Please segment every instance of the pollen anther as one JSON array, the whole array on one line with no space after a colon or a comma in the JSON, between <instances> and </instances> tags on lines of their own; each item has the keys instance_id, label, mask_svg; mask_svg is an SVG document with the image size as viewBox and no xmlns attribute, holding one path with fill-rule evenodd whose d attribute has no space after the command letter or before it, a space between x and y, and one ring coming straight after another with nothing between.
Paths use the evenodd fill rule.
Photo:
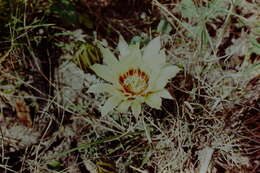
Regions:
<instances>
[{"instance_id":1,"label":"pollen anther","mask_svg":"<svg viewBox=\"0 0 260 173\"><path fill-rule=\"evenodd\" d=\"M149 77L146 73L142 71L138 68L139 69L130 69L125 73L119 76L119 82L122 87L124 92L128 93L133 96L137 95L141 95L145 91L148 86Z\"/></svg>"}]
</instances>

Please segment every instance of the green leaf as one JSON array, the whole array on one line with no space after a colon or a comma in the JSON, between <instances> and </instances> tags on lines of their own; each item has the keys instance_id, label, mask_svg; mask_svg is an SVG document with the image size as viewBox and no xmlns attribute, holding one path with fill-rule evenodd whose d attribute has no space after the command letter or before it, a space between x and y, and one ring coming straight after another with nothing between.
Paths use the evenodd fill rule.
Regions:
<instances>
[{"instance_id":1,"label":"green leaf","mask_svg":"<svg viewBox=\"0 0 260 173\"><path fill-rule=\"evenodd\" d=\"M99 139L93 142L82 144L75 148L73 148L51 156L51 159L58 158L62 156L64 156L72 152L77 151L84 149L86 149L92 147L92 146L101 144L113 141L118 140L123 137L129 136L133 136L140 135L144 133L144 131L138 131L136 132L128 132L124 134L120 135L106 137L101 139Z\"/></svg>"},{"instance_id":2,"label":"green leaf","mask_svg":"<svg viewBox=\"0 0 260 173\"><path fill-rule=\"evenodd\" d=\"M130 44L134 44L139 43L143 40L142 39L140 36L135 36L131 39Z\"/></svg>"},{"instance_id":3,"label":"green leaf","mask_svg":"<svg viewBox=\"0 0 260 173\"><path fill-rule=\"evenodd\" d=\"M224 15L222 14L226 15L227 14L222 12L226 10L230 7L222 2L226 2L222 0L214 0L210 2L208 6L210 7L206 8L204 13L202 13L202 15L204 14L204 17L208 19L211 19L217 17L219 15Z\"/></svg>"},{"instance_id":4,"label":"green leaf","mask_svg":"<svg viewBox=\"0 0 260 173\"><path fill-rule=\"evenodd\" d=\"M157 27L157 32L158 32L162 34L169 34L171 32L172 28L169 22L164 19L161 19Z\"/></svg>"},{"instance_id":5,"label":"green leaf","mask_svg":"<svg viewBox=\"0 0 260 173\"><path fill-rule=\"evenodd\" d=\"M142 167L149 162L152 155L152 153L149 149L148 153L147 151L142 161L141 166Z\"/></svg>"},{"instance_id":6,"label":"green leaf","mask_svg":"<svg viewBox=\"0 0 260 173\"><path fill-rule=\"evenodd\" d=\"M142 121L146 136L149 143L150 145L152 142L151 135L149 126L145 123L144 119L142 116Z\"/></svg>"},{"instance_id":7,"label":"green leaf","mask_svg":"<svg viewBox=\"0 0 260 173\"><path fill-rule=\"evenodd\" d=\"M259 55L260 53L260 45L257 39L257 36L253 34L250 34L249 38L251 45L251 47L249 49L250 53L255 53Z\"/></svg>"},{"instance_id":8,"label":"green leaf","mask_svg":"<svg viewBox=\"0 0 260 173\"><path fill-rule=\"evenodd\" d=\"M56 2L55 2L50 9L50 13L52 13L61 18L66 24L73 25L77 24L78 20L75 7L73 3L69 0L61 0Z\"/></svg>"},{"instance_id":9,"label":"green leaf","mask_svg":"<svg viewBox=\"0 0 260 173\"><path fill-rule=\"evenodd\" d=\"M56 160L53 160L49 162L48 165L49 168L55 170L60 170L62 166L62 164L60 162Z\"/></svg>"},{"instance_id":10,"label":"green leaf","mask_svg":"<svg viewBox=\"0 0 260 173\"><path fill-rule=\"evenodd\" d=\"M86 72L91 72L90 66L91 66L97 63L102 63L102 59L103 59L100 51L99 48L94 45L87 43L81 43L77 51L76 52L74 57L73 60L78 66Z\"/></svg>"},{"instance_id":11,"label":"green leaf","mask_svg":"<svg viewBox=\"0 0 260 173\"><path fill-rule=\"evenodd\" d=\"M192 0L182 0L180 5L180 9L181 11L182 17L187 18L189 18L198 16L197 12L196 7L193 2Z\"/></svg>"}]
</instances>

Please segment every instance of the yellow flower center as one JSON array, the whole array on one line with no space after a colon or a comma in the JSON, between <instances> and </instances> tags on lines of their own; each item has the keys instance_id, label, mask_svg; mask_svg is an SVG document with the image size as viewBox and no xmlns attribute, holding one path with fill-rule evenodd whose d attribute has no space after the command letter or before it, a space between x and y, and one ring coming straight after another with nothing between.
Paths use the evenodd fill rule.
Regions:
<instances>
[{"instance_id":1,"label":"yellow flower center","mask_svg":"<svg viewBox=\"0 0 260 173\"><path fill-rule=\"evenodd\" d=\"M126 93L128 95L139 95L143 93L146 89L148 86L149 76L144 72L139 69L130 69L125 73L119 76L119 82L123 89L122 92Z\"/></svg>"}]
</instances>

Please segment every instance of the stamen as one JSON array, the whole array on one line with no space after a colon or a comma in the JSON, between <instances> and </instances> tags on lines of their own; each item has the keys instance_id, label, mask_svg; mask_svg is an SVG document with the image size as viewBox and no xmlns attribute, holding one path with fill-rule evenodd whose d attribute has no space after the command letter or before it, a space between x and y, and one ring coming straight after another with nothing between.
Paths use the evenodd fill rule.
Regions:
<instances>
[{"instance_id":1,"label":"stamen","mask_svg":"<svg viewBox=\"0 0 260 173\"><path fill-rule=\"evenodd\" d=\"M143 94L143 93L148 86L149 76L144 72L139 69L130 69L125 73L119 76L119 82L122 87L124 92L128 93L131 95L139 95Z\"/></svg>"}]
</instances>

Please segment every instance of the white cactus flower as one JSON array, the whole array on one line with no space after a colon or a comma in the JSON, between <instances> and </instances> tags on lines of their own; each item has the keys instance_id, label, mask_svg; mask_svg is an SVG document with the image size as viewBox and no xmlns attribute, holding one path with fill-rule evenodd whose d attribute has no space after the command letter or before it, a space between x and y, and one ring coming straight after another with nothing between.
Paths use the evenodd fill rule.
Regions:
<instances>
[{"instance_id":1,"label":"white cactus flower","mask_svg":"<svg viewBox=\"0 0 260 173\"><path fill-rule=\"evenodd\" d=\"M166 64L166 59L165 52L161 50L160 37L151 40L149 44L141 50L138 44L132 45L128 45L122 37L119 39L118 48L120 52L119 59L117 59L113 53L109 49L102 46L99 46L104 58L104 65L98 64L94 64L91 68L97 75L107 81L109 83L103 83L92 85L87 92L96 93L107 92L110 96L101 109L101 114L104 115L115 108L121 112L127 112L130 106L133 114L137 117L141 112L141 106L144 102L151 107L156 109L160 109L162 100L162 98L172 99L172 97L166 89L164 88L170 78L174 77L180 70L177 66L168 64Z\"/></svg>"}]
</instances>

